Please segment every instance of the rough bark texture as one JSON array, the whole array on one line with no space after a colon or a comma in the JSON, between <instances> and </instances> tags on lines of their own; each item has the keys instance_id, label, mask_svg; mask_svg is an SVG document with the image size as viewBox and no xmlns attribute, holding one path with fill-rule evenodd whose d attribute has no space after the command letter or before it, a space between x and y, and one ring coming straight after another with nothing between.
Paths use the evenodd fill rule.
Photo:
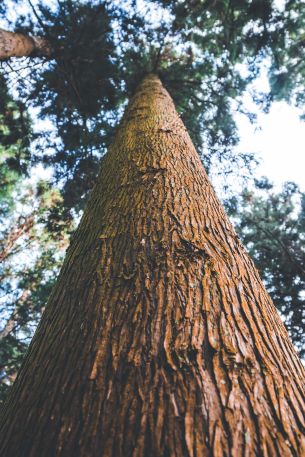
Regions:
<instances>
[{"instance_id":1,"label":"rough bark texture","mask_svg":"<svg viewBox=\"0 0 305 457\"><path fill-rule=\"evenodd\" d=\"M172 101L157 77L150 75L143 82L130 103L104 164L86 211L69 249L63 268L3 414L0 453L3 457L130 457L304 456L304 370L290 342L286 331L250 259L239 241L214 192L183 124L176 112Z\"/></svg>"},{"instance_id":2,"label":"rough bark texture","mask_svg":"<svg viewBox=\"0 0 305 457\"><path fill-rule=\"evenodd\" d=\"M9 59L7 58L14 57L41 56L50 57L52 53L51 47L46 39L40 37L36 37L30 36L20 33L15 33L0 29L0 60Z\"/></svg>"}]
</instances>

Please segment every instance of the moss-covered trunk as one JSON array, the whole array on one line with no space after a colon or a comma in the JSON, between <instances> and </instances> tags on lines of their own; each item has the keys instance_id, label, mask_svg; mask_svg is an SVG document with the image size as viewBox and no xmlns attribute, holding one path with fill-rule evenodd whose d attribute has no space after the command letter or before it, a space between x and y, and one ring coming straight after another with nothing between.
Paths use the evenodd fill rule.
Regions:
<instances>
[{"instance_id":1,"label":"moss-covered trunk","mask_svg":"<svg viewBox=\"0 0 305 457\"><path fill-rule=\"evenodd\" d=\"M98 182L70 247L61 273L2 416L0 455L4 457L141 457L304 456L304 370L290 342L286 331L252 263L238 239L215 194L183 124L175 110L173 102L157 77L150 74L142 83L130 103L112 146L104 161Z\"/></svg>"}]
</instances>

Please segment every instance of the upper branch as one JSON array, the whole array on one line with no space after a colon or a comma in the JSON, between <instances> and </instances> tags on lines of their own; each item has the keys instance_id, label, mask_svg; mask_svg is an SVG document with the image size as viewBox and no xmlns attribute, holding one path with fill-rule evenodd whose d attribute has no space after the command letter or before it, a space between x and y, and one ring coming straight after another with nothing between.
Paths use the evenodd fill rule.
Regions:
<instances>
[{"instance_id":1,"label":"upper branch","mask_svg":"<svg viewBox=\"0 0 305 457\"><path fill-rule=\"evenodd\" d=\"M25 35L26 34L10 32L2 29L0 29L0 60L4 60L11 57L40 56L51 57L52 53L52 48L49 42L45 38Z\"/></svg>"}]
</instances>

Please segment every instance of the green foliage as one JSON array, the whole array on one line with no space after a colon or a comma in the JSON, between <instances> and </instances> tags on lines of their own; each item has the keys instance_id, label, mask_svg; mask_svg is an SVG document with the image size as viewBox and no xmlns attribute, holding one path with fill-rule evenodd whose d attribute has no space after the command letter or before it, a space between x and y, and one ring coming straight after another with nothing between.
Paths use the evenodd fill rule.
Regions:
<instances>
[{"instance_id":1,"label":"green foliage","mask_svg":"<svg viewBox=\"0 0 305 457\"><path fill-rule=\"evenodd\" d=\"M19 191L13 190L15 208L10 212L6 211L7 224L1 226L0 239L0 350L3 354L0 366L0 388L5 394L6 388L14 378L39 320L62 262L65 250L68 244L70 234L74 227L73 220L69 222L63 216L64 209L62 204L63 200L58 190L50 188L46 182L40 182L36 185L29 184L21 185Z\"/></svg>"},{"instance_id":2,"label":"green foliage","mask_svg":"<svg viewBox=\"0 0 305 457\"><path fill-rule=\"evenodd\" d=\"M182 0L178 2L174 0L157 0L161 5L170 10L174 17L172 24L172 33L181 35L183 42L188 42L202 79L201 89L202 99L206 101L198 109L197 124L204 139L201 150L205 163L209 164L212 150L219 161L225 158L229 164L232 159L231 150L238 140L235 123L232 117L232 100L237 101L237 109L244 113L244 108L241 103L241 97L247 87L259 74L262 67L268 67L271 87L268 93L253 93L253 100L267 112L273 99L284 99L303 107L305 100L304 89L305 67L304 43L305 17L305 3L295 0L289 0L282 4L268 0ZM185 117L186 124L188 124L188 115L194 105L196 113L196 103L193 99L198 95L198 91L191 90L187 97L190 108ZM252 157L247 154L244 158L248 164ZM253 113L246 113L252 121ZM187 126L192 133L192 126Z\"/></svg>"},{"instance_id":3,"label":"green foliage","mask_svg":"<svg viewBox=\"0 0 305 457\"><path fill-rule=\"evenodd\" d=\"M25 110L24 104L11 98L8 93L6 83L3 76L0 74L0 139L1 177L2 186L1 191L3 196L6 186L14 185L14 181L23 173L26 173L30 156L29 149L30 139L29 118Z\"/></svg>"},{"instance_id":4,"label":"green foliage","mask_svg":"<svg viewBox=\"0 0 305 457\"><path fill-rule=\"evenodd\" d=\"M177 2L173 0L158 0L162 4L170 8L175 17L173 24L173 28L180 31L216 59L223 59L222 65L226 73L234 68L225 67L228 62L241 62L244 58L259 57L271 43L277 10L272 0L207 0L181 1Z\"/></svg>"},{"instance_id":5,"label":"green foliage","mask_svg":"<svg viewBox=\"0 0 305 457\"><path fill-rule=\"evenodd\" d=\"M68 0L52 3L38 0L27 16L18 18L16 29L46 37L53 49L53 59L38 59L29 71L27 78L20 78L18 88L21 97L38 109L40 117L52 122L53 130L41 132L31 159L33 163L42 163L53 168L55 181L60 184L67 212L82 209L88 193L96 179L99 161L105 152L128 97L132 94L137 84L146 72L157 72L170 92L207 169L217 162L222 162L222 169L226 173L238 170L244 175L254 165L253 154L235 154L234 147L239 140L233 115L235 109L244 112L252 122L256 117L242 105L242 96L249 85L259 74L262 63L273 62L270 71L273 90L268 94L254 94L254 100L266 109L274 96L290 98L303 68L294 43L303 32L303 7L294 1L288 1L282 11L270 0L205 0L183 1L161 0L151 3L143 2L141 14L137 10L136 3L127 1L119 4L105 0ZM150 17L149 11L156 6L163 9L163 21ZM293 78L285 83L288 65L294 69ZM169 10L172 16L166 15Z\"/></svg>"},{"instance_id":6,"label":"green foliage","mask_svg":"<svg viewBox=\"0 0 305 457\"><path fill-rule=\"evenodd\" d=\"M5 399L9 389L16 377L16 368L19 368L25 353L28 347L28 344L16 339L13 335L9 335L1 341L0 346L0 405L4 399Z\"/></svg>"},{"instance_id":7,"label":"green foliage","mask_svg":"<svg viewBox=\"0 0 305 457\"><path fill-rule=\"evenodd\" d=\"M31 180L25 180L25 175L30 173L30 149L31 127L29 118L21 102L16 102L9 94L4 80L0 77L0 177L1 181L0 192L0 384L0 403L4 397L16 374L43 309L61 263L73 222L64 216L63 200L59 191L50 187L46 182L31 183Z\"/></svg>"},{"instance_id":8,"label":"green foliage","mask_svg":"<svg viewBox=\"0 0 305 457\"><path fill-rule=\"evenodd\" d=\"M244 190L240 197L236 197L227 202L227 208L230 215L234 218L237 231L248 251L254 260L269 293L284 319L286 326L295 345L303 358L305 354L305 250L304 246L305 236L305 193L302 193L294 183L286 183L280 192L276 192L269 181L264 179L256 182L256 190Z\"/></svg>"},{"instance_id":9,"label":"green foliage","mask_svg":"<svg viewBox=\"0 0 305 457\"><path fill-rule=\"evenodd\" d=\"M19 18L16 25L17 29L46 37L54 49L52 61L37 60L38 64L30 69L28 79L30 84L23 79L18 86L20 95L31 105L39 108L40 117L52 122L55 127L55 132L44 131L40 137L31 161L53 167L55 180L62 186L64 201L67 210L82 208L87 195L96 178L99 160L106 150L124 105L138 83L147 72L157 72L170 92L207 169L216 161L224 162L226 173L240 168L249 169L254 162L251 154L238 155L233 151L238 139L237 129L233 118L232 102L242 95L248 84L256 76L253 72L244 78L235 67L237 63L244 62L245 57L260 61L259 45L244 47L245 36L239 36L244 26L251 24L258 14L236 2L226 6L225 15L223 2L216 2L216 8L208 2L193 2L191 7L184 2L174 3L173 11L176 16L161 21L141 19L133 3L124 2L119 6L102 0L91 2L86 0L58 2L55 9L50 7L47 2L41 0L27 18ZM269 17L263 4L260 15L267 22ZM245 37L251 42L251 32Z\"/></svg>"},{"instance_id":10,"label":"green foliage","mask_svg":"<svg viewBox=\"0 0 305 457\"><path fill-rule=\"evenodd\" d=\"M119 116L120 103L124 100L119 51L120 43L128 40L137 20L129 13L128 20L125 12L119 7L114 8L108 1L81 1L67 0L58 3L55 9L43 1L38 2L33 13L17 19L16 29L45 37L53 48L52 59L37 59L37 65L33 65L29 71L30 84L25 78L19 80L18 89L21 98L27 100L27 105L38 108L40 118L52 123L49 129L41 132L35 152L32 156L32 163L40 163L53 167L55 180L62 185L66 209L78 209L82 208L84 198L92 187L96 177L100 159L105 152L113 133L114 125Z\"/></svg>"},{"instance_id":11,"label":"green foliage","mask_svg":"<svg viewBox=\"0 0 305 457\"><path fill-rule=\"evenodd\" d=\"M305 100L304 90L305 76L305 53L304 49L305 39L305 5L303 1L289 0L285 4L285 9L278 21L283 25L278 28L278 32L274 37L274 43L271 54L272 60L272 65L270 69L270 75L271 91L273 99L290 101L303 108Z\"/></svg>"}]
</instances>

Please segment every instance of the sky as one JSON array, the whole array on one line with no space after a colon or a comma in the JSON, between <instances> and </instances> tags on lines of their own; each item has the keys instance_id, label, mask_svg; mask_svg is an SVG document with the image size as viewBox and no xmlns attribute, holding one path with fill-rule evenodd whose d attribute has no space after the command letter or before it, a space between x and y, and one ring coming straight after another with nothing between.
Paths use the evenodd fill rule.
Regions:
<instances>
[{"instance_id":1,"label":"sky","mask_svg":"<svg viewBox=\"0 0 305 457\"><path fill-rule=\"evenodd\" d=\"M304 110L291 105L284 101L277 102L273 102L268 113L263 113L255 104L251 95L252 92L269 94L270 90L268 74L268 60L262 64L259 77L251 84L242 99L244 107L249 111L257 114L257 121L253 126L246 116L241 114L236 113L235 118L238 128L240 140L239 144L236 148L241 152L253 152L259 161L259 165L255 171L257 177L265 176L276 185L276 188L280 188L283 183L289 181L295 182L300 186L301 190L305 191L305 122L300 119L301 114L304 114ZM242 73L248 71L244 65L240 65L238 70Z\"/></svg>"},{"instance_id":2,"label":"sky","mask_svg":"<svg viewBox=\"0 0 305 457\"><path fill-rule=\"evenodd\" d=\"M260 163L256 171L257 176L264 175L279 186L286 181L295 181L305 192L305 122L300 120L301 110L294 107L290 106L285 102L273 102L269 114L259 113L256 126L251 125L245 116L236 114L235 118L239 129L240 141L238 148L241 151L248 151L256 153L256 157L260 158Z\"/></svg>"}]
</instances>

